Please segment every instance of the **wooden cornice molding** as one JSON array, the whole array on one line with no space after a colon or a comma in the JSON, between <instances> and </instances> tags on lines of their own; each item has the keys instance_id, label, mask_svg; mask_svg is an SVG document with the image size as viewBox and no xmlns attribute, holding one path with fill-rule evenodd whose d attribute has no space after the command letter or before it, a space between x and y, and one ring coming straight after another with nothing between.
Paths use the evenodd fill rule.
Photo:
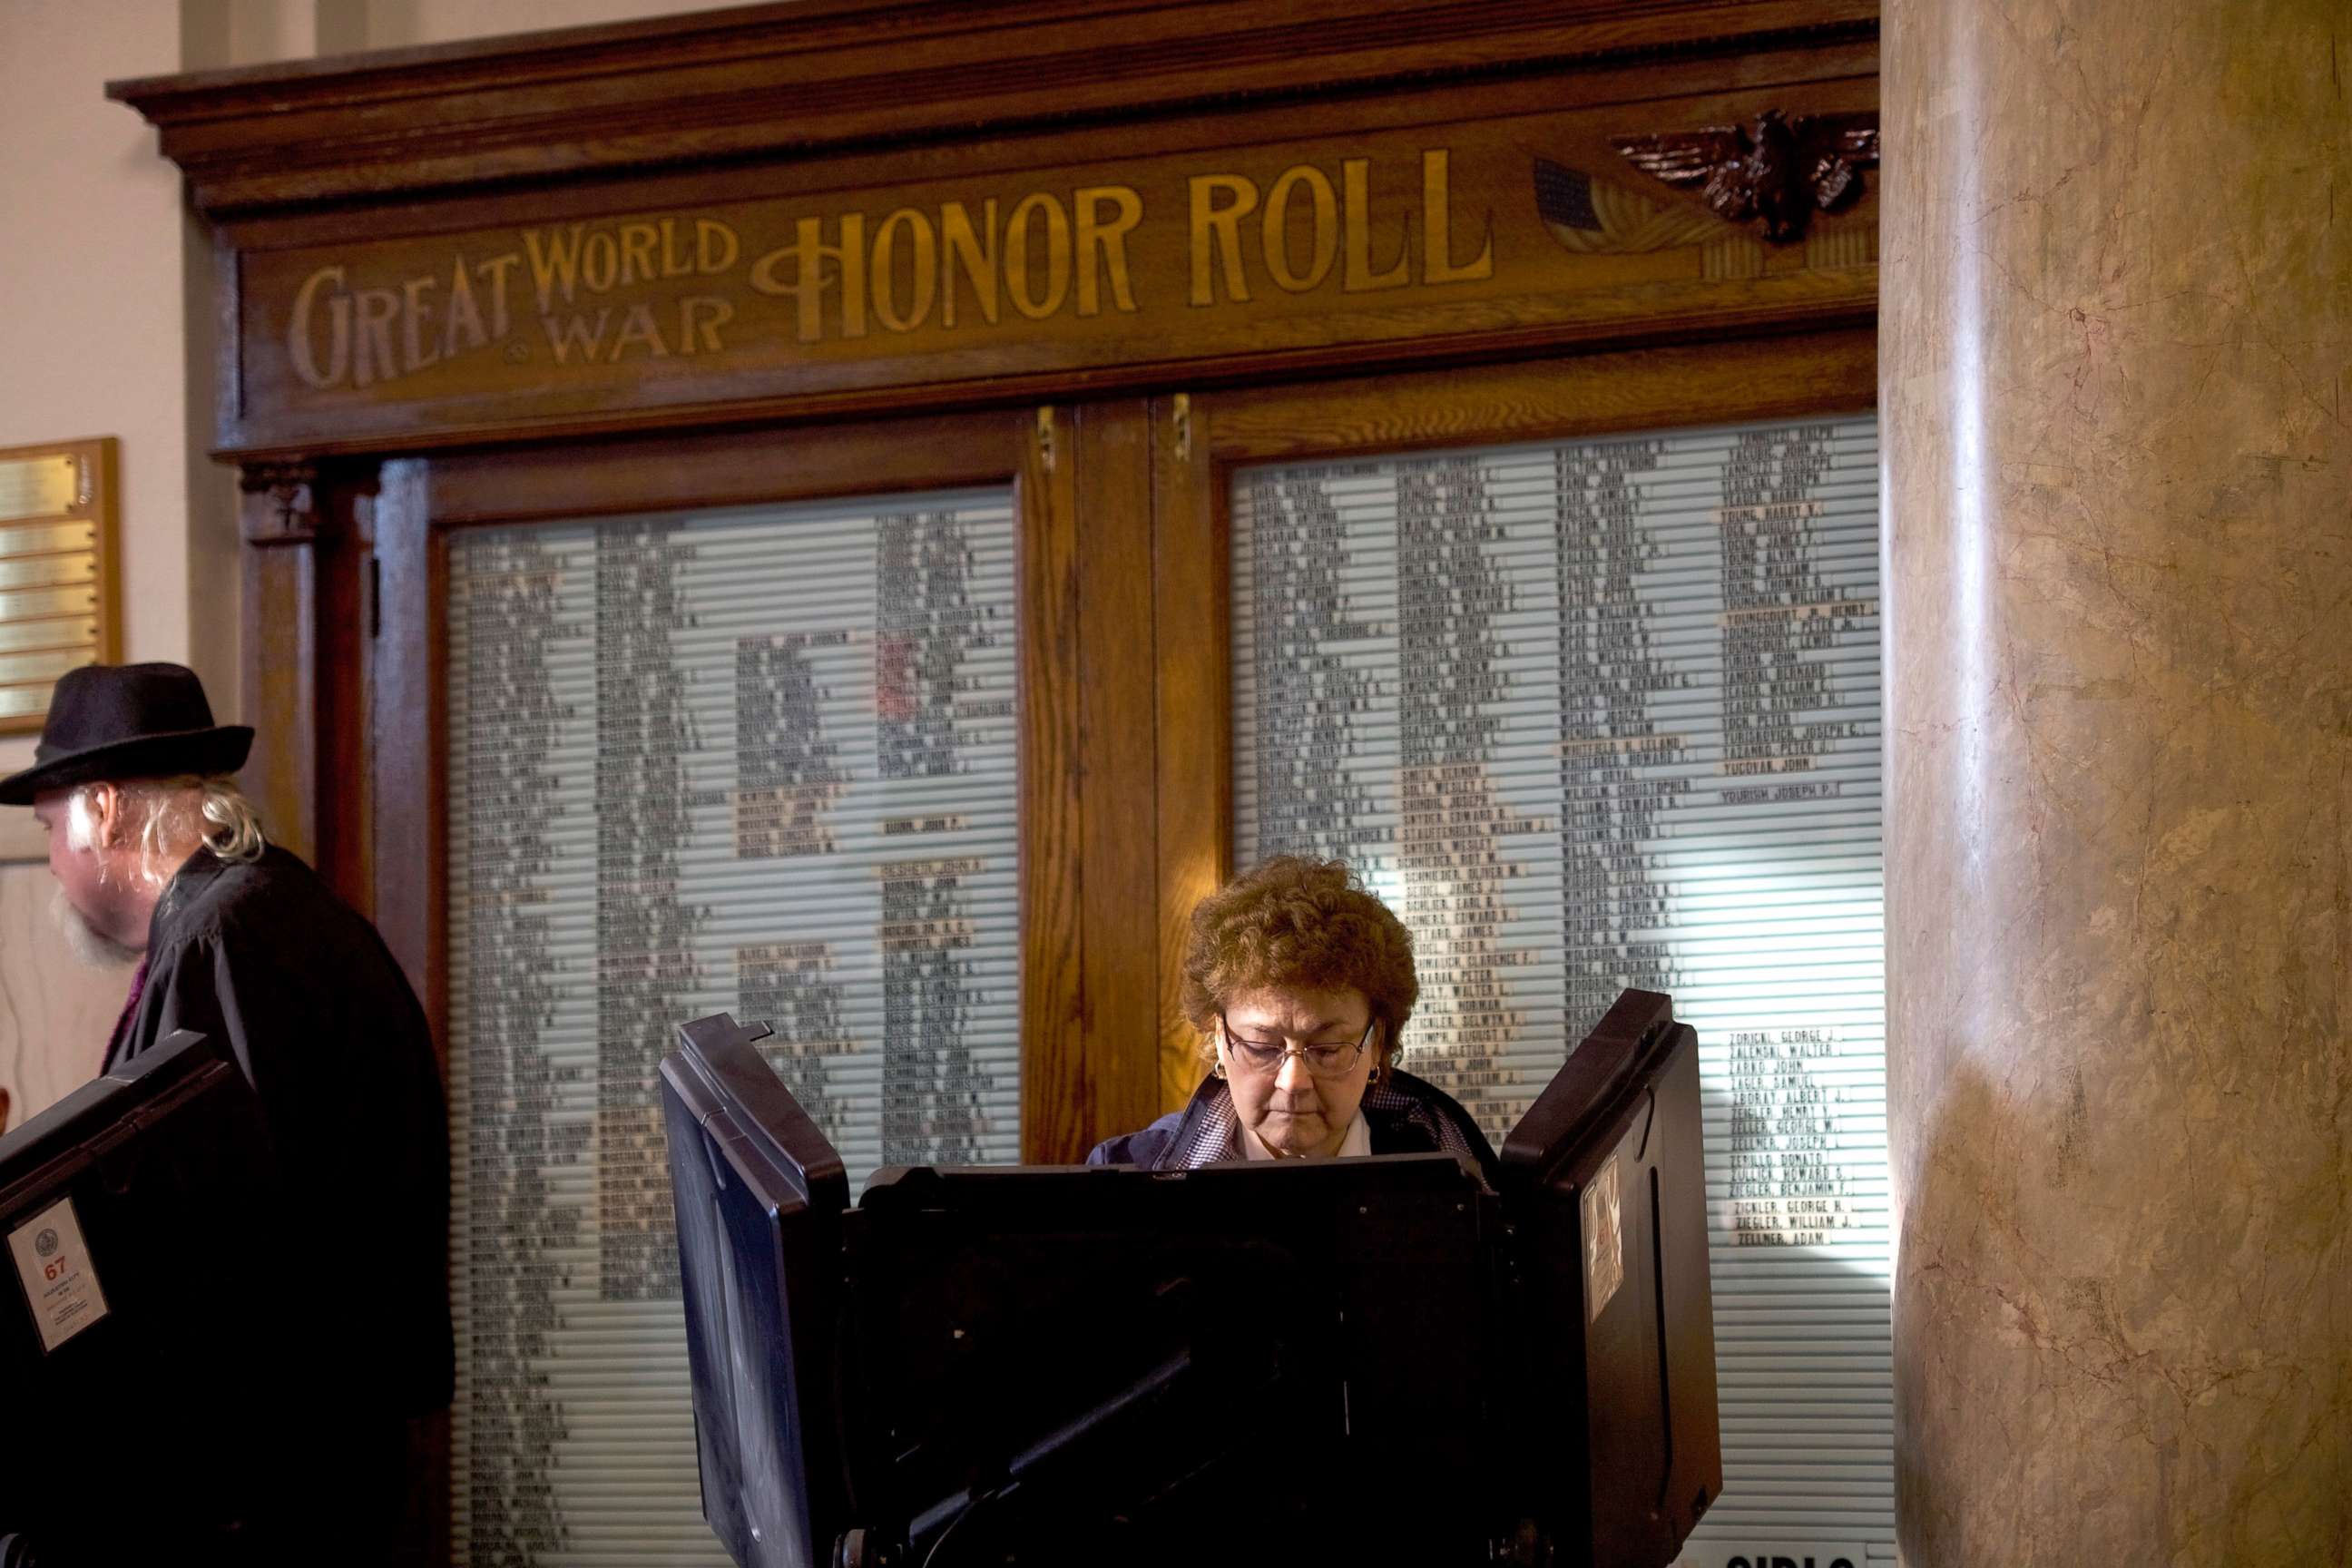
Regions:
<instances>
[{"instance_id":1,"label":"wooden cornice molding","mask_svg":"<svg viewBox=\"0 0 2352 1568\"><path fill-rule=\"evenodd\" d=\"M159 127L163 152L185 171L197 208L216 218L328 202L447 193L520 181L643 170L711 159L797 156L1156 117L1261 100L1268 101L1808 40L1874 37L1879 0L1149 0L1119 6L1096 0L799 0L727 11L255 68L116 81L107 90Z\"/></svg>"}]
</instances>

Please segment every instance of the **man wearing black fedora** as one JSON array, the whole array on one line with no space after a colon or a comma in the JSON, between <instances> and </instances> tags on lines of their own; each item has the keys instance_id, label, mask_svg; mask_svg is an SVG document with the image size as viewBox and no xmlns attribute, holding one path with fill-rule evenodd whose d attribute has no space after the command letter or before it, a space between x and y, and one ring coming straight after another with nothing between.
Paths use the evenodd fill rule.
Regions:
<instances>
[{"instance_id":1,"label":"man wearing black fedora","mask_svg":"<svg viewBox=\"0 0 2352 1568\"><path fill-rule=\"evenodd\" d=\"M289 1242L301 1261L303 1311L289 1314L281 1342L297 1378L324 1392L294 1459L278 1464L237 1526L244 1539L284 1542L270 1560L386 1562L406 1503L407 1423L447 1406L454 1356L446 1278L449 1184L446 1102L425 1014L379 934L296 856L271 845L233 776L252 746L250 728L217 725L194 673L173 664L84 667L58 680L32 767L0 781L0 805L30 805L47 832L61 917L81 949L131 963L129 1002L93 1069L130 1061L182 1028L205 1034L233 1057L256 1090L288 1194Z\"/></svg>"}]
</instances>

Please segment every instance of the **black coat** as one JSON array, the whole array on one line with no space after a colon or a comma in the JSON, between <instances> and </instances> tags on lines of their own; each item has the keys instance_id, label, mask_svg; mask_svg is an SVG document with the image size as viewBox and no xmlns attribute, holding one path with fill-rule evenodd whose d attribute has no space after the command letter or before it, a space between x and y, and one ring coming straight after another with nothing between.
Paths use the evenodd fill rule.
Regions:
<instances>
[{"instance_id":1,"label":"black coat","mask_svg":"<svg viewBox=\"0 0 2352 1568\"><path fill-rule=\"evenodd\" d=\"M298 1316L322 1330L299 1353L322 1357L322 1385L345 1420L361 1426L446 1408L452 1393L453 1340L446 1284L450 1180L446 1100L425 1016L405 977L375 930L295 856L273 846L255 862L226 862L200 849L168 886L152 916L144 986L109 1054L109 1068L184 1028L205 1034L230 1053L256 1089L288 1193L288 1247L276 1254L289 1291L318 1310Z\"/></svg>"}]
</instances>

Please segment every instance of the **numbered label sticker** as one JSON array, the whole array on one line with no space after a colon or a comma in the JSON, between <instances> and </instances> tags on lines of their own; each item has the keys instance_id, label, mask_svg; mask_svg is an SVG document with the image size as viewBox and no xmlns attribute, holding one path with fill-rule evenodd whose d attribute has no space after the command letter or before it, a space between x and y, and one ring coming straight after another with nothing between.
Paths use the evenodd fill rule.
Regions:
<instances>
[{"instance_id":1,"label":"numbered label sticker","mask_svg":"<svg viewBox=\"0 0 2352 1568\"><path fill-rule=\"evenodd\" d=\"M10 1247L47 1352L51 1352L105 1316L109 1310L69 1198L64 1199L10 1233Z\"/></svg>"}]
</instances>

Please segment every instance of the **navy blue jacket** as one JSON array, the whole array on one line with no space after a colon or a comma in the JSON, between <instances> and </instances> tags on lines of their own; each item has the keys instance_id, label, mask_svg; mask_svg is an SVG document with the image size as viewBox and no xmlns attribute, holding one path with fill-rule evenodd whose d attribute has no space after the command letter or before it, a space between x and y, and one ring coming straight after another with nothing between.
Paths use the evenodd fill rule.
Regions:
<instances>
[{"instance_id":1,"label":"navy blue jacket","mask_svg":"<svg viewBox=\"0 0 2352 1568\"><path fill-rule=\"evenodd\" d=\"M1444 1152L1471 1162L1491 1189L1497 1167L1494 1152L1466 1111L1441 1089L1410 1074L1392 1068L1383 1081L1367 1087L1360 1107L1374 1154ZM1209 1076L1182 1110L1167 1114L1142 1130L1104 1140L1087 1157L1089 1165L1132 1165L1159 1170L1190 1169L1219 1161L1243 1158L1239 1122L1225 1079Z\"/></svg>"}]
</instances>

